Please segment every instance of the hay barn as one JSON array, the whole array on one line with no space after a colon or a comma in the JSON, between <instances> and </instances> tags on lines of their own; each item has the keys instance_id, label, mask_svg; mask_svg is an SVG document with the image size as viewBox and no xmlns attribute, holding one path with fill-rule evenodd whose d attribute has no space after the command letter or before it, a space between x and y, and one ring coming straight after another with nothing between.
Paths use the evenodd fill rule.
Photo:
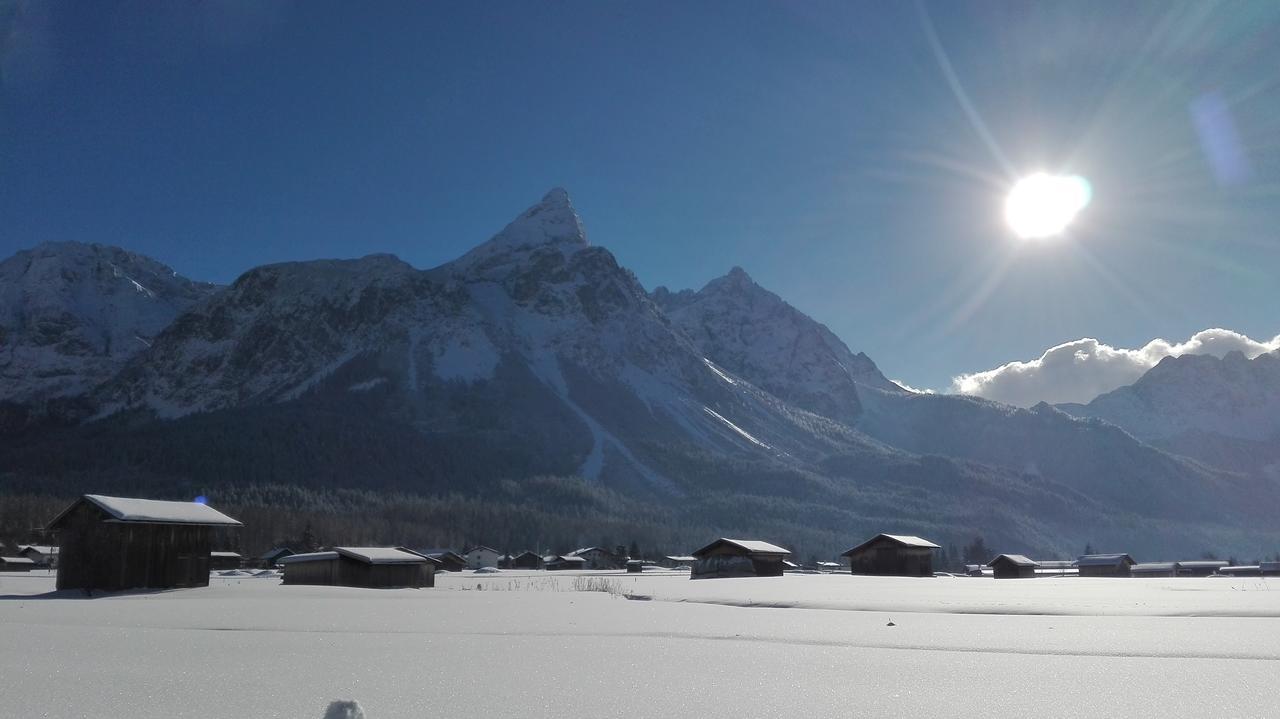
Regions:
<instances>
[{"instance_id":1,"label":"hay barn","mask_svg":"<svg viewBox=\"0 0 1280 719\"><path fill-rule=\"evenodd\" d=\"M284 568L283 585L318 585L375 588L410 588L433 587L436 562L426 556L395 548L373 547L335 547L328 551L291 555L280 560Z\"/></svg>"},{"instance_id":2,"label":"hay barn","mask_svg":"<svg viewBox=\"0 0 1280 719\"><path fill-rule=\"evenodd\" d=\"M1039 563L1023 555L1013 554L1000 554L986 565L991 568L995 579L1022 578L1035 578Z\"/></svg>"},{"instance_id":3,"label":"hay barn","mask_svg":"<svg viewBox=\"0 0 1280 719\"><path fill-rule=\"evenodd\" d=\"M781 576L785 568L785 559L791 554L790 550L762 541L721 538L692 553L696 560L691 572L691 579L758 576L756 577Z\"/></svg>"},{"instance_id":4,"label":"hay barn","mask_svg":"<svg viewBox=\"0 0 1280 719\"><path fill-rule=\"evenodd\" d=\"M61 512L47 527L59 535L57 590L78 589L111 591L139 588L174 588L207 586L209 581L210 547L216 539L223 540L227 531L241 527L241 523L206 505L197 503L86 495Z\"/></svg>"},{"instance_id":5,"label":"hay barn","mask_svg":"<svg viewBox=\"0 0 1280 719\"><path fill-rule=\"evenodd\" d=\"M35 563L31 559L24 557L6 557L0 556L0 572L29 572L35 568Z\"/></svg>"},{"instance_id":6,"label":"hay barn","mask_svg":"<svg viewBox=\"0 0 1280 719\"><path fill-rule=\"evenodd\" d=\"M867 575L929 577L933 575L932 561L934 553L940 546L922 538L908 535L880 534L841 554L850 559L851 574Z\"/></svg>"},{"instance_id":7,"label":"hay barn","mask_svg":"<svg viewBox=\"0 0 1280 719\"><path fill-rule=\"evenodd\" d=\"M1112 554L1105 554L1083 555L1075 561L1081 577L1126 577L1131 576L1131 569L1136 563L1129 554L1116 553Z\"/></svg>"}]
</instances>

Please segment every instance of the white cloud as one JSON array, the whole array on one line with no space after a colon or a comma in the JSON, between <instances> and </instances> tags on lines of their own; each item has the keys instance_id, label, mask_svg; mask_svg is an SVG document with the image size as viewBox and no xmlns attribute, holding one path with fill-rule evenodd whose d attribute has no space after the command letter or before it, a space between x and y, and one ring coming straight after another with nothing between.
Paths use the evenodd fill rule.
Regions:
<instances>
[{"instance_id":1,"label":"white cloud","mask_svg":"<svg viewBox=\"0 0 1280 719\"><path fill-rule=\"evenodd\" d=\"M916 394L935 394L934 390L918 388L912 386L901 380L896 380L889 380L903 389Z\"/></svg>"},{"instance_id":2,"label":"white cloud","mask_svg":"<svg viewBox=\"0 0 1280 719\"><path fill-rule=\"evenodd\" d=\"M1139 349L1115 348L1091 338L1084 338L1049 348L1039 359L1012 362L990 370L954 377L950 392L975 395L1018 406L1029 407L1041 401L1052 403L1075 402L1086 403L1101 394L1133 383L1165 357L1187 354L1202 354L1220 357L1237 349L1251 359L1263 353L1280 349L1280 334L1269 341L1257 341L1234 331L1216 328L1198 332L1185 342L1174 343L1157 338Z\"/></svg>"}]
</instances>

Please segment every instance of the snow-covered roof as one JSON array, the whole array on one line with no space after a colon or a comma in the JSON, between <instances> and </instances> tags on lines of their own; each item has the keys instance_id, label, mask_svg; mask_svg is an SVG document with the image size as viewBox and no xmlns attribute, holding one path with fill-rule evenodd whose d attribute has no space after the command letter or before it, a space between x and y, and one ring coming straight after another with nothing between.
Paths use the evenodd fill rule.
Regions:
<instances>
[{"instance_id":1,"label":"snow-covered roof","mask_svg":"<svg viewBox=\"0 0 1280 719\"><path fill-rule=\"evenodd\" d=\"M260 555L259 559L264 560L276 560L282 555L286 555L293 554L292 550L286 547L276 547L261 555Z\"/></svg>"},{"instance_id":2,"label":"snow-covered roof","mask_svg":"<svg viewBox=\"0 0 1280 719\"><path fill-rule=\"evenodd\" d=\"M224 551L211 551L210 554L211 557L234 558L241 558L240 554L236 552Z\"/></svg>"},{"instance_id":3,"label":"snow-covered roof","mask_svg":"<svg viewBox=\"0 0 1280 719\"><path fill-rule=\"evenodd\" d=\"M0 557L0 562L8 564L26 565L28 564L33 565L35 564L34 560L24 557Z\"/></svg>"},{"instance_id":4,"label":"snow-covered roof","mask_svg":"<svg viewBox=\"0 0 1280 719\"><path fill-rule=\"evenodd\" d=\"M940 546L927 540L911 535L896 535L881 533L858 545L846 551L842 556L848 556L865 548L874 543L885 539L904 547L908 547L930 549L940 549Z\"/></svg>"},{"instance_id":5,"label":"snow-covered roof","mask_svg":"<svg viewBox=\"0 0 1280 719\"><path fill-rule=\"evenodd\" d=\"M785 555L792 554L789 550L767 542L756 540L745 540L725 538L721 538L694 552L695 557L705 554L717 546L723 543L732 545L754 554Z\"/></svg>"},{"instance_id":6,"label":"snow-covered roof","mask_svg":"<svg viewBox=\"0 0 1280 719\"><path fill-rule=\"evenodd\" d=\"M1189 568L1214 569L1229 566L1229 562L1220 560L1194 560L1192 561L1180 561L1176 563L1179 568Z\"/></svg>"},{"instance_id":7,"label":"snow-covered roof","mask_svg":"<svg viewBox=\"0 0 1280 719\"><path fill-rule=\"evenodd\" d=\"M50 528L55 527L79 502L88 501L112 517L106 521L169 524L183 524L209 526L244 526L240 522L204 504L193 502L184 502L114 497L86 494L57 516L50 524Z\"/></svg>"},{"instance_id":8,"label":"snow-covered roof","mask_svg":"<svg viewBox=\"0 0 1280 719\"><path fill-rule=\"evenodd\" d=\"M470 554L477 551L485 551L500 555L502 553L497 550L486 546L481 545L477 545L467 550L465 554Z\"/></svg>"},{"instance_id":9,"label":"snow-covered roof","mask_svg":"<svg viewBox=\"0 0 1280 719\"><path fill-rule=\"evenodd\" d=\"M565 556L580 556L592 552L600 552L609 554L608 550L598 547L588 547L575 550Z\"/></svg>"},{"instance_id":10,"label":"snow-covered roof","mask_svg":"<svg viewBox=\"0 0 1280 719\"><path fill-rule=\"evenodd\" d=\"M1148 563L1139 563L1135 564L1131 567L1131 571L1136 573L1172 571L1176 570L1176 563L1172 562L1152 562Z\"/></svg>"},{"instance_id":11,"label":"snow-covered roof","mask_svg":"<svg viewBox=\"0 0 1280 719\"><path fill-rule=\"evenodd\" d=\"M1083 555L1076 560L1076 566L1114 566L1122 563L1126 563L1132 565L1136 563L1129 554L1121 553L1114 554L1105 554Z\"/></svg>"},{"instance_id":12,"label":"snow-covered roof","mask_svg":"<svg viewBox=\"0 0 1280 719\"><path fill-rule=\"evenodd\" d=\"M20 553L30 550L45 555L59 554L59 547L46 545L19 545L18 549Z\"/></svg>"},{"instance_id":13,"label":"snow-covered roof","mask_svg":"<svg viewBox=\"0 0 1280 719\"><path fill-rule=\"evenodd\" d=\"M318 552L295 554L283 557L278 560L280 564L291 564L315 561L326 561L336 559L340 555L335 551Z\"/></svg>"},{"instance_id":14,"label":"snow-covered roof","mask_svg":"<svg viewBox=\"0 0 1280 719\"><path fill-rule=\"evenodd\" d=\"M549 563L556 562L585 563L586 559L578 556L558 555L552 555L544 558L544 561Z\"/></svg>"},{"instance_id":15,"label":"snow-covered roof","mask_svg":"<svg viewBox=\"0 0 1280 719\"><path fill-rule=\"evenodd\" d=\"M428 563L434 561L424 556L397 548L383 547L334 547L333 551L346 557L370 564L403 564Z\"/></svg>"},{"instance_id":16,"label":"snow-covered roof","mask_svg":"<svg viewBox=\"0 0 1280 719\"><path fill-rule=\"evenodd\" d=\"M697 557L689 556L672 555L670 556L666 556L665 559L677 562L692 562L696 561Z\"/></svg>"},{"instance_id":17,"label":"snow-covered roof","mask_svg":"<svg viewBox=\"0 0 1280 719\"><path fill-rule=\"evenodd\" d=\"M1020 567L1036 567L1040 564L1024 555L1016 554L1000 554L990 561L987 565L993 567L1002 560L1013 564Z\"/></svg>"}]
</instances>

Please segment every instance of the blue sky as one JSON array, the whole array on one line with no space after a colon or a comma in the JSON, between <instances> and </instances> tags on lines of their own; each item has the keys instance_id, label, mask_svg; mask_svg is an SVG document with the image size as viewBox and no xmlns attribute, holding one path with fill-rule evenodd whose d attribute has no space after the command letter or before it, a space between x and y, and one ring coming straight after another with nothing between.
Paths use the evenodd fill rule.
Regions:
<instances>
[{"instance_id":1,"label":"blue sky","mask_svg":"<svg viewBox=\"0 0 1280 719\"><path fill-rule=\"evenodd\" d=\"M0 256L46 240L102 241L154 256L193 278L227 282L251 266L267 262L392 252L419 267L437 266L485 239L554 185L569 188L593 242L610 248L647 286L698 287L736 264L911 385L943 388L954 375L1037 356L1047 347L1086 335L1124 348L1158 337L1180 340L1214 325L1269 339L1280 325L1280 4L884 3L645 2L377 3L216 1L56 3L0 0ZM1065 238L1041 242L1017 241L1002 224L1001 201L1014 176L1041 169L1077 172L1092 180L1095 200Z\"/></svg>"}]
</instances>

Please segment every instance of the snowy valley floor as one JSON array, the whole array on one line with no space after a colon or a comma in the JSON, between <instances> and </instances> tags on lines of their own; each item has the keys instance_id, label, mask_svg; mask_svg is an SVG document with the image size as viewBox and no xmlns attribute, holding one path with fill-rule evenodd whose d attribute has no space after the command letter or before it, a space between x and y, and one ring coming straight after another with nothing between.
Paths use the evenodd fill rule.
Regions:
<instances>
[{"instance_id":1,"label":"snowy valley floor","mask_svg":"<svg viewBox=\"0 0 1280 719\"><path fill-rule=\"evenodd\" d=\"M900 579L821 575L690 581L686 574L556 573L440 574L435 589L389 590L280 586L278 578L214 577L209 588L84 599L55 594L50 574L0 574L0 717L79 717L142 719L178 717L319 718L332 700L356 699L371 719L438 717L987 717L1128 716L1280 717L1280 578L994 580L987 578Z\"/></svg>"}]
</instances>

